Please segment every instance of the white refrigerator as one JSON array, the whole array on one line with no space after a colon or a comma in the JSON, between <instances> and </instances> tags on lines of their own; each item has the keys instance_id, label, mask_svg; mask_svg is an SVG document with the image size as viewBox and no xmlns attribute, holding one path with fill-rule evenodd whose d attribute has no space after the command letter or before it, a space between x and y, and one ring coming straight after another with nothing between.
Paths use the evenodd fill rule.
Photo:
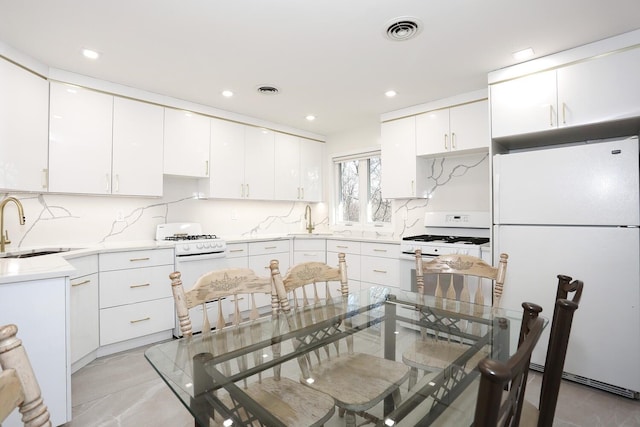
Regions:
<instances>
[{"instance_id":1,"label":"white refrigerator","mask_svg":"<svg viewBox=\"0 0 640 427\"><path fill-rule=\"evenodd\" d=\"M639 149L637 136L627 138L611 139L494 155L494 256L505 251L509 256L502 306L506 308L520 308L523 301L535 302L543 307L543 314L551 320L557 287L557 274L563 274L584 281L584 289L579 308L574 317L565 367L565 375L574 380L631 397L637 397L640 390L640 253ZM547 327L532 357L532 365L544 366L550 328Z\"/></svg>"}]
</instances>

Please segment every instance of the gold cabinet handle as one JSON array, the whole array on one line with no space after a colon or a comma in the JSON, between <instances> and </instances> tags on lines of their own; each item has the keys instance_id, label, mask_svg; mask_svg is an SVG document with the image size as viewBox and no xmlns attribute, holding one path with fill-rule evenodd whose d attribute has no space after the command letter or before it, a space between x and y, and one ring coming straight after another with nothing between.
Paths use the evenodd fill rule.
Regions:
<instances>
[{"instance_id":1,"label":"gold cabinet handle","mask_svg":"<svg viewBox=\"0 0 640 427\"><path fill-rule=\"evenodd\" d=\"M376 252L387 252L387 250L385 249L378 249L374 248L373 251Z\"/></svg>"},{"instance_id":2,"label":"gold cabinet handle","mask_svg":"<svg viewBox=\"0 0 640 427\"><path fill-rule=\"evenodd\" d=\"M305 200L304 199L304 187L301 187L301 199Z\"/></svg>"},{"instance_id":3,"label":"gold cabinet handle","mask_svg":"<svg viewBox=\"0 0 640 427\"><path fill-rule=\"evenodd\" d=\"M229 251L230 253L233 252L244 252L244 249L230 249Z\"/></svg>"},{"instance_id":4,"label":"gold cabinet handle","mask_svg":"<svg viewBox=\"0 0 640 427\"><path fill-rule=\"evenodd\" d=\"M250 189L249 184L246 184L246 196L247 198L250 197Z\"/></svg>"},{"instance_id":5,"label":"gold cabinet handle","mask_svg":"<svg viewBox=\"0 0 640 427\"><path fill-rule=\"evenodd\" d=\"M205 163L205 176L209 176L209 160L206 160Z\"/></svg>"},{"instance_id":6,"label":"gold cabinet handle","mask_svg":"<svg viewBox=\"0 0 640 427\"><path fill-rule=\"evenodd\" d=\"M276 246L268 246L263 248L266 250L269 249L275 249L278 247Z\"/></svg>"},{"instance_id":7,"label":"gold cabinet handle","mask_svg":"<svg viewBox=\"0 0 640 427\"><path fill-rule=\"evenodd\" d=\"M550 114L549 118L550 116L550 127L553 127L553 107L551 104L549 107Z\"/></svg>"},{"instance_id":8,"label":"gold cabinet handle","mask_svg":"<svg viewBox=\"0 0 640 427\"><path fill-rule=\"evenodd\" d=\"M345 248L345 249L349 247L350 246L342 245L336 245L337 248Z\"/></svg>"},{"instance_id":9,"label":"gold cabinet handle","mask_svg":"<svg viewBox=\"0 0 640 427\"><path fill-rule=\"evenodd\" d=\"M48 187L48 170L49 169L46 168L42 169L42 187L43 189L47 189Z\"/></svg>"},{"instance_id":10,"label":"gold cabinet handle","mask_svg":"<svg viewBox=\"0 0 640 427\"><path fill-rule=\"evenodd\" d=\"M142 284L130 285L130 288L135 288L146 287L150 286L150 283L146 283Z\"/></svg>"},{"instance_id":11,"label":"gold cabinet handle","mask_svg":"<svg viewBox=\"0 0 640 427\"><path fill-rule=\"evenodd\" d=\"M143 318L134 320L130 320L131 325L132 324L145 321L150 320L150 317L147 317Z\"/></svg>"},{"instance_id":12,"label":"gold cabinet handle","mask_svg":"<svg viewBox=\"0 0 640 427\"><path fill-rule=\"evenodd\" d=\"M88 279L81 282L71 284L72 287L79 286L87 284L91 282L92 281Z\"/></svg>"},{"instance_id":13,"label":"gold cabinet handle","mask_svg":"<svg viewBox=\"0 0 640 427\"><path fill-rule=\"evenodd\" d=\"M451 145L452 149L456 149L456 137L455 133L452 132L451 137Z\"/></svg>"},{"instance_id":14,"label":"gold cabinet handle","mask_svg":"<svg viewBox=\"0 0 640 427\"><path fill-rule=\"evenodd\" d=\"M562 116L563 124L566 124L566 103L563 102L562 105Z\"/></svg>"},{"instance_id":15,"label":"gold cabinet handle","mask_svg":"<svg viewBox=\"0 0 640 427\"><path fill-rule=\"evenodd\" d=\"M374 269L373 271L377 273L382 273L386 274L388 272L384 270L380 270Z\"/></svg>"},{"instance_id":16,"label":"gold cabinet handle","mask_svg":"<svg viewBox=\"0 0 640 427\"><path fill-rule=\"evenodd\" d=\"M444 149L447 150L448 150L448 135L446 134L444 134Z\"/></svg>"},{"instance_id":17,"label":"gold cabinet handle","mask_svg":"<svg viewBox=\"0 0 640 427\"><path fill-rule=\"evenodd\" d=\"M134 258L130 259L130 262L147 261L151 258L147 257L143 257L141 258Z\"/></svg>"}]
</instances>

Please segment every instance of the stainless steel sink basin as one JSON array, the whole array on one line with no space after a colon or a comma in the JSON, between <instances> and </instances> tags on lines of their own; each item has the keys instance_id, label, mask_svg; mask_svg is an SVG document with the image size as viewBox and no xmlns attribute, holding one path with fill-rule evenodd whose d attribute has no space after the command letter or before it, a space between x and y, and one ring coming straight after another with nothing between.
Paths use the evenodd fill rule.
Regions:
<instances>
[{"instance_id":1,"label":"stainless steel sink basin","mask_svg":"<svg viewBox=\"0 0 640 427\"><path fill-rule=\"evenodd\" d=\"M44 249L30 250L23 251L11 252L7 252L3 254L0 254L0 258L28 258L66 252L72 250L72 248L48 248Z\"/></svg>"}]
</instances>

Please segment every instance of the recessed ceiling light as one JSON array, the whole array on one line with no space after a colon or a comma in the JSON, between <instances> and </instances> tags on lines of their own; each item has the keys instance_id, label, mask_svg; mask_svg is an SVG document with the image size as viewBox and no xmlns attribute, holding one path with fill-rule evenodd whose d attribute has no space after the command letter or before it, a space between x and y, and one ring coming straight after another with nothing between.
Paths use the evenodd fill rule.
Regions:
<instances>
[{"instance_id":1,"label":"recessed ceiling light","mask_svg":"<svg viewBox=\"0 0 640 427\"><path fill-rule=\"evenodd\" d=\"M385 96L391 98L396 96L397 94L397 92L393 90L389 90L385 92Z\"/></svg>"},{"instance_id":2,"label":"recessed ceiling light","mask_svg":"<svg viewBox=\"0 0 640 427\"><path fill-rule=\"evenodd\" d=\"M221 94L223 95L221 96L228 97L232 97L234 95L232 91L228 90L223 90Z\"/></svg>"},{"instance_id":3,"label":"recessed ceiling light","mask_svg":"<svg viewBox=\"0 0 640 427\"><path fill-rule=\"evenodd\" d=\"M305 120L312 121L316 119L316 116L312 115L307 115L305 118L307 119Z\"/></svg>"},{"instance_id":4,"label":"recessed ceiling light","mask_svg":"<svg viewBox=\"0 0 640 427\"><path fill-rule=\"evenodd\" d=\"M84 48L82 51L83 56L84 56L89 59L97 59L100 55L98 52L93 50Z\"/></svg>"},{"instance_id":5,"label":"recessed ceiling light","mask_svg":"<svg viewBox=\"0 0 640 427\"><path fill-rule=\"evenodd\" d=\"M527 59L533 56L534 52L532 48L527 48L513 53L512 55L514 59L518 60L518 61Z\"/></svg>"}]
</instances>

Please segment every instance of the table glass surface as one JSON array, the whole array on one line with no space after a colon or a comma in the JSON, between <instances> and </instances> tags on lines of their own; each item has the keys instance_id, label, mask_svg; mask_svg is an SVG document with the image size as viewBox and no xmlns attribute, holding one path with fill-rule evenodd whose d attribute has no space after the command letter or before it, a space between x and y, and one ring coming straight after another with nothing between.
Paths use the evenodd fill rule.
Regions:
<instances>
[{"instance_id":1,"label":"table glass surface","mask_svg":"<svg viewBox=\"0 0 640 427\"><path fill-rule=\"evenodd\" d=\"M309 327L289 320L284 312L274 316L270 314L237 326L160 343L146 350L145 357L175 394L190 411L199 425L209 425L209 415L213 410L231 419L233 415L219 397L228 393L264 421L264 425L274 425L272 416L242 392L245 382L257 381L264 376L273 376L274 369L280 369L283 376L298 380L301 374L297 359L310 349L301 350L293 344L294 338L311 334L328 324L340 324L344 336L353 336L355 351L402 361L402 353L426 331L428 340L435 340L434 335L463 336L465 352L454 360L449 360L446 368L419 375L417 384L409 390L406 382L400 389L403 401L393 410L382 402L370 411L374 424L379 426L450 425L472 425L473 411L479 379L477 368L477 354L480 349L492 353L490 357L505 360L516 350L523 310L513 311L444 300L401 290L394 287L376 287L348 296L347 303L340 297L316 306L294 309L289 316L313 317L322 311L325 318ZM236 417L233 426L244 425ZM467 362L475 356L474 363Z\"/></svg>"}]
</instances>

